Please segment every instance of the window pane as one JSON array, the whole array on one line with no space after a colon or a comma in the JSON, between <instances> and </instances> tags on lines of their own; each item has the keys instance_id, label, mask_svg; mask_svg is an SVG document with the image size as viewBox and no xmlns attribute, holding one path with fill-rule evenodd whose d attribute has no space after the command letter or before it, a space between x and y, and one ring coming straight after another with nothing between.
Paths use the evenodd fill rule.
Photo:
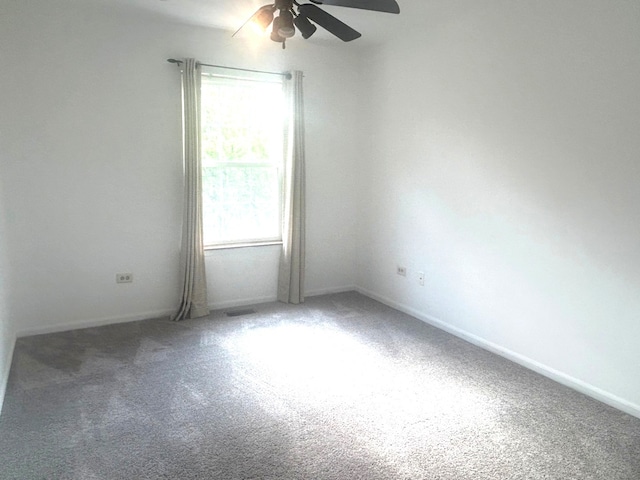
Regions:
<instances>
[{"instance_id":1,"label":"window pane","mask_svg":"<svg viewBox=\"0 0 640 480\"><path fill-rule=\"evenodd\" d=\"M245 165L237 166L205 167L203 171L203 205L204 239L206 245L223 243L262 240L279 240L281 236L281 221L279 176L278 167Z\"/></svg>"},{"instance_id":2,"label":"window pane","mask_svg":"<svg viewBox=\"0 0 640 480\"><path fill-rule=\"evenodd\" d=\"M282 154L283 125L282 120L282 87L280 83L266 83L214 77L205 79L202 86L202 148L203 164L208 165L217 161L278 161Z\"/></svg>"},{"instance_id":3,"label":"window pane","mask_svg":"<svg viewBox=\"0 0 640 480\"><path fill-rule=\"evenodd\" d=\"M283 120L284 106L281 82L268 82L216 76L208 76L204 74L202 80L202 152L203 174L203 213L205 245L240 243L281 239L281 174L283 162Z\"/></svg>"}]
</instances>

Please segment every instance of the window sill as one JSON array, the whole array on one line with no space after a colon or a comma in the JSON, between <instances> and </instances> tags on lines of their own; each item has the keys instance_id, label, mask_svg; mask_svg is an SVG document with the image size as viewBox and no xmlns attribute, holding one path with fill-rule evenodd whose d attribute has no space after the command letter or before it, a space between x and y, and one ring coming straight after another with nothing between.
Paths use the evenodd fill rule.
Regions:
<instances>
[{"instance_id":1,"label":"window sill","mask_svg":"<svg viewBox=\"0 0 640 480\"><path fill-rule=\"evenodd\" d=\"M282 245L282 241L267 241L265 242L258 242L236 243L231 244L209 245L205 246L204 249L206 251L244 248L269 246Z\"/></svg>"}]
</instances>

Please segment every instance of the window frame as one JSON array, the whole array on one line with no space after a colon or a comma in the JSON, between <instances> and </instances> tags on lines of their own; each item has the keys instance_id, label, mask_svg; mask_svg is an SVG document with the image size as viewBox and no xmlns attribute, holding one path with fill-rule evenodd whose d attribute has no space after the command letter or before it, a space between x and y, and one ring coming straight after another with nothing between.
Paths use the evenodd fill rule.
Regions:
<instances>
[{"instance_id":1,"label":"window frame","mask_svg":"<svg viewBox=\"0 0 640 480\"><path fill-rule=\"evenodd\" d=\"M214 242L204 244L204 250L215 250L275 245L283 245L284 205L285 161L284 145L286 140L285 127L287 121L286 116L284 89L284 81L280 79L274 80L273 74L248 74L244 75L220 73L210 70L201 72L202 84L204 84L207 78L221 78L227 81L234 80L248 84L252 82L264 84L268 83L280 85L282 89L282 133L281 138L283 147L280 161L267 160L259 161L233 161L229 160L215 161L215 167L264 168L270 169L275 167L277 173L278 217L278 229L279 235L275 237L257 237ZM204 176L205 168L212 168L211 164L205 164L204 154L201 169L203 188L203 230L204 228ZM203 117L200 128L202 133L205 127Z\"/></svg>"}]
</instances>

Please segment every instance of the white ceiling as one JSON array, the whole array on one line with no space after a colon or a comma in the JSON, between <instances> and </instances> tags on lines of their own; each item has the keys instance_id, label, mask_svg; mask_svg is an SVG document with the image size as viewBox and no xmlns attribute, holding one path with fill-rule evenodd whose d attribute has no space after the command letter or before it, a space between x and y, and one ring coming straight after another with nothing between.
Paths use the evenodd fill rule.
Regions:
<instances>
[{"instance_id":1,"label":"white ceiling","mask_svg":"<svg viewBox=\"0 0 640 480\"><path fill-rule=\"evenodd\" d=\"M234 32L261 6L273 2L272 0L89 0L96 2L140 12L146 12L165 17L181 23L212 27ZM342 7L322 6L323 9L361 33L362 37L353 42L364 44L377 43L394 30L401 15L397 15ZM341 41L319 27L317 32L308 41L329 41L341 43ZM248 35L247 29L243 29L240 35ZM402 0L398 1L402 11ZM296 36L295 40L303 38Z\"/></svg>"}]
</instances>

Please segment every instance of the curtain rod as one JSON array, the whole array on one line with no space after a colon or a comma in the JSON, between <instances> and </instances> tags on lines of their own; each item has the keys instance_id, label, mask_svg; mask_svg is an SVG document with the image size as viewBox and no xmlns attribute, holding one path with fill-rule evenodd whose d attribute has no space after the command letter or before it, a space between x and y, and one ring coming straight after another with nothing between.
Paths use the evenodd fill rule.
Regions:
<instances>
[{"instance_id":1,"label":"curtain rod","mask_svg":"<svg viewBox=\"0 0 640 480\"><path fill-rule=\"evenodd\" d=\"M292 77L290 73L286 73L265 71L249 69L233 67L224 66L220 65L207 64L198 62L199 65L226 69L242 71L248 72L270 74L283 76L288 79L291 79ZM183 63L183 60L171 59L167 59L167 62L177 64L179 65Z\"/></svg>"}]
</instances>

